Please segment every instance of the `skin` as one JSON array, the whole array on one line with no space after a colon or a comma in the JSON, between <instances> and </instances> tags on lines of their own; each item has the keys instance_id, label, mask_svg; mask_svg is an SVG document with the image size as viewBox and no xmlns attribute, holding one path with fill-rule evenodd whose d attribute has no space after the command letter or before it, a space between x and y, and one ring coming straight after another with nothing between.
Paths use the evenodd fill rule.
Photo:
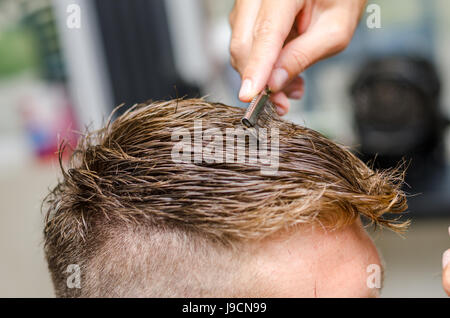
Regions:
<instances>
[{"instance_id":1,"label":"skin","mask_svg":"<svg viewBox=\"0 0 450 318\"><path fill-rule=\"evenodd\" d=\"M303 226L301 230L293 231L275 238L271 238L255 244L254 249L259 252L255 258L255 271L262 273L260 282L265 282L265 286L259 286L258 290L262 290L262 297L379 297L379 289L369 287L366 280L373 272L367 272L368 265L375 264L380 266L380 282L383 272L380 257L375 246L359 221L352 225L339 230L331 231L326 231L319 227Z\"/></svg>"},{"instance_id":2,"label":"skin","mask_svg":"<svg viewBox=\"0 0 450 318\"><path fill-rule=\"evenodd\" d=\"M299 99L303 96L304 88L304 80L298 75L316 62L339 52L347 47L352 37L365 4L367 0L258 0L236 0L234 7L229 17L232 33L230 45L231 63L240 74L242 79L242 83L239 97L241 101L248 102L268 85L273 92L271 99L278 106L277 110L280 115L284 115L289 109L289 102L288 98Z\"/></svg>"},{"instance_id":3,"label":"skin","mask_svg":"<svg viewBox=\"0 0 450 318\"><path fill-rule=\"evenodd\" d=\"M443 266L442 281L443 287L448 296L450 296L450 249L449 249L444 252L442 262ZM449 235L450 233L450 226L449 228Z\"/></svg>"}]
</instances>

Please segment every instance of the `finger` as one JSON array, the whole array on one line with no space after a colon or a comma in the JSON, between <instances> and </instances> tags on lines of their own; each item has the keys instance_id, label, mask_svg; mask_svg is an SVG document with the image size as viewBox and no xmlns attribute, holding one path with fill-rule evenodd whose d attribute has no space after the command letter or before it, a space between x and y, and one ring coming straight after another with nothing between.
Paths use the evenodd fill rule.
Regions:
<instances>
[{"instance_id":1,"label":"finger","mask_svg":"<svg viewBox=\"0 0 450 318\"><path fill-rule=\"evenodd\" d=\"M252 43L253 27L260 8L260 1L248 0L237 0L231 13L230 14L230 24L232 29L232 33L230 43L230 60L233 67L241 74L242 74L244 68L247 63L248 57L250 53Z\"/></svg>"},{"instance_id":2,"label":"finger","mask_svg":"<svg viewBox=\"0 0 450 318\"><path fill-rule=\"evenodd\" d=\"M248 61L243 74L243 80L239 96L242 101L248 102L264 88L283 45L291 29L297 15L304 1L291 1L263 0L255 24L253 32L253 42Z\"/></svg>"},{"instance_id":3,"label":"finger","mask_svg":"<svg viewBox=\"0 0 450 318\"><path fill-rule=\"evenodd\" d=\"M276 111L280 117L284 115L289 111L290 105L288 98L284 92L277 92L279 93L272 94L270 99L276 106Z\"/></svg>"},{"instance_id":4,"label":"finger","mask_svg":"<svg viewBox=\"0 0 450 318\"><path fill-rule=\"evenodd\" d=\"M276 92L280 90L296 76L301 73L307 68L318 61L342 51L349 43L354 30L344 22L342 25L337 24L332 26L328 24L304 33L287 44L282 50L276 63L273 71L268 82L270 89Z\"/></svg>"},{"instance_id":5,"label":"finger","mask_svg":"<svg viewBox=\"0 0 450 318\"><path fill-rule=\"evenodd\" d=\"M442 281L443 287L448 296L450 296L450 249L449 249L443 253L443 268Z\"/></svg>"},{"instance_id":6,"label":"finger","mask_svg":"<svg viewBox=\"0 0 450 318\"><path fill-rule=\"evenodd\" d=\"M271 96L271 100L276 106L276 110L278 115L282 116L286 114L290 109L290 105L289 98L294 99L299 99L303 96L304 90L304 82L303 78L299 77L291 82L286 88L283 92L276 93Z\"/></svg>"},{"instance_id":7,"label":"finger","mask_svg":"<svg viewBox=\"0 0 450 318\"><path fill-rule=\"evenodd\" d=\"M309 26L311 22L313 5L312 0L306 0L303 8L296 18L296 27L298 34L302 34L306 31Z\"/></svg>"},{"instance_id":8,"label":"finger","mask_svg":"<svg viewBox=\"0 0 450 318\"><path fill-rule=\"evenodd\" d=\"M299 35L299 34L296 28L294 26L290 31L290 32L287 37L283 45L284 46L289 42L298 37Z\"/></svg>"},{"instance_id":9,"label":"finger","mask_svg":"<svg viewBox=\"0 0 450 318\"><path fill-rule=\"evenodd\" d=\"M304 91L304 82L303 78L299 77L297 77L283 89L283 91L289 99L300 99L303 97Z\"/></svg>"}]
</instances>

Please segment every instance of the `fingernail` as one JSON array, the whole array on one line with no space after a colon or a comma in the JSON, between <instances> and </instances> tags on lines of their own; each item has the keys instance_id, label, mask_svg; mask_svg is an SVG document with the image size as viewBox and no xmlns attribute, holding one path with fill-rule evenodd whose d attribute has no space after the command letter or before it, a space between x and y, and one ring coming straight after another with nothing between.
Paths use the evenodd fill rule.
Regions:
<instances>
[{"instance_id":1,"label":"fingernail","mask_svg":"<svg viewBox=\"0 0 450 318\"><path fill-rule=\"evenodd\" d=\"M303 91L301 90L297 90L292 92L288 95L288 98L293 99L301 99L303 96Z\"/></svg>"},{"instance_id":2,"label":"fingernail","mask_svg":"<svg viewBox=\"0 0 450 318\"><path fill-rule=\"evenodd\" d=\"M252 95L252 81L249 79L245 79L242 84L239 94L239 98L242 99L250 99L252 98L251 93Z\"/></svg>"},{"instance_id":3,"label":"fingernail","mask_svg":"<svg viewBox=\"0 0 450 318\"><path fill-rule=\"evenodd\" d=\"M444 269L450 264L450 249L448 249L448 250L444 252L442 260L442 264Z\"/></svg>"},{"instance_id":4,"label":"fingernail","mask_svg":"<svg viewBox=\"0 0 450 318\"><path fill-rule=\"evenodd\" d=\"M286 114L286 110L283 108L279 106L276 106L276 110L278 115L281 116L285 115Z\"/></svg>"},{"instance_id":5,"label":"fingernail","mask_svg":"<svg viewBox=\"0 0 450 318\"><path fill-rule=\"evenodd\" d=\"M272 76L271 89L277 91L281 89L286 83L288 79L288 74L286 70L282 68L278 68L273 71Z\"/></svg>"}]
</instances>

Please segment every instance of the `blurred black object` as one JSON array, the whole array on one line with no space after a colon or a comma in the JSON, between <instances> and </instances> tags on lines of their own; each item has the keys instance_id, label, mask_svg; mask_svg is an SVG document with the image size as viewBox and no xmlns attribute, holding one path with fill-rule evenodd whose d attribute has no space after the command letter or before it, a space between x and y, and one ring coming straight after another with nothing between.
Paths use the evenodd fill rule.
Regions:
<instances>
[{"instance_id":1,"label":"blurred black object","mask_svg":"<svg viewBox=\"0 0 450 318\"><path fill-rule=\"evenodd\" d=\"M34 10L28 8L31 4L26 5L24 2L23 6L26 13L23 19L23 22L33 34L35 38L34 43L38 53L41 76L46 80L50 82L65 82L67 78L66 71L60 46L54 13L50 4Z\"/></svg>"},{"instance_id":2,"label":"blurred black object","mask_svg":"<svg viewBox=\"0 0 450 318\"><path fill-rule=\"evenodd\" d=\"M404 188L408 193L420 194L409 199L411 213L415 214L438 215L450 214L450 171L445 162L444 130L448 122L442 115L439 102L441 85L439 77L433 64L425 59L416 57L395 56L371 60L362 67L351 88L355 119L360 140L360 157L366 162L372 161L375 168L390 168L398 166L402 161L406 162L408 167L406 177L406 181L410 188Z\"/></svg>"},{"instance_id":3,"label":"blurred black object","mask_svg":"<svg viewBox=\"0 0 450 318\"><path fill-rule=\"evenodd\" d=\"M125 1L95 0L95 6L109 72L115 105L124 103L128 106L151 99L160 100L186 96L191 97L198 97L200 93L199 88L182 81L176 70L174 60L164 0L129 0ZM125 107L120 109L125 112Z\"/></svg>"}]
</instances>

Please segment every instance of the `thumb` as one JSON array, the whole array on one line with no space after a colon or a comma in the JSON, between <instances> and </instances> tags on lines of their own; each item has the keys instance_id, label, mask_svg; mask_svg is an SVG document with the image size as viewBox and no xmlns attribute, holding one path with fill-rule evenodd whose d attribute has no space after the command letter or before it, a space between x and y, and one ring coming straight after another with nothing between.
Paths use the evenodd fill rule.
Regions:
<instances>
[{"instance_id":1,"label":"thumb","mask_svg":"<svg viewBox=\"0 0 450 318\"><path fill-rule=\"evenodd\" d=\"M271 90L276 92L282 90L290 81L301 73L310 66L320 60L335 54L343 50L347 46L351 39L351 33L343 27L337 25L327 29L322 29L307 32L301 35L287 44L282 50L280 54L269 79L268 84Z\"/></svg>"}]
</instances>

